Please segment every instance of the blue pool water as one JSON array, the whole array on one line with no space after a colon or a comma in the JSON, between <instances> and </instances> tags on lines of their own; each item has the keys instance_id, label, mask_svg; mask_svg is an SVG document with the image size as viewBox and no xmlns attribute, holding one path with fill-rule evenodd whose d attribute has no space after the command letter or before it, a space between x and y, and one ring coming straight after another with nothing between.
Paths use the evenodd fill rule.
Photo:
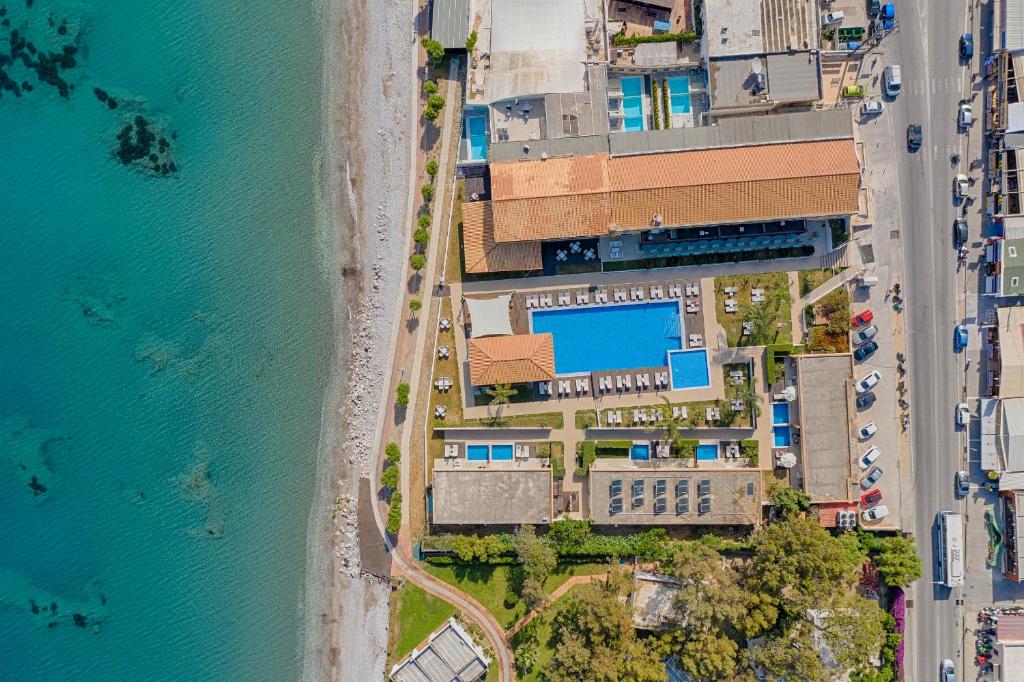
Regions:
<instances>
[{"instance_id":1,"label":"blue pool water","mask_svg":"<svg viewBox=\"0 0 1024 682\"><path fill-rule=\"evenodd\" d=\"M555 367L557 374L564 374L661 366L665 364L667 351L681 348L681 328L677 301L639 304L533 311L531 315L533 334L551 332L554 337Z\"/></svg>"},{"instance_id":2,"label":"blue pool water","mask_svg":"<svg viewBox=\"0 0 1024 682\"><path fill-rule=\"evenodd\" d=\"M645 129L645 119L643 109L643 101L644 81L643 77L637 76L633 77L626 77L621 79L621 87L623 94L624 130L628 132L641 131Z\"/></svg>"},{"instance_id":3,"label":"blue pool water","mask_svg":"<svg viewBox=\"0 0 1024 682\"><path fill-rule=\"evenodd\" d=\"M691 109L691 104L689 92L689 79L686 77L673 77L668 79L670 95L670 108L672 114L683 114L690 113Z\"/></svg>"},{"instance_id":4,"label":"blue pool water","mask_svg":"<svg viewBox=\"0 0 1024 682\"><path fill-rule=\"evenodd\" d=\"M474 113L472 114L466 114L464 119L465 131L465 136L468 141L468 159L472 161L486 160L487 156L487 137L486 133L487 125L487 115L484 113Z\"/></svg>"},{"instance_id":5,"label":"blue pool water","mask_svg":"<svg viewBox=\"0 0 1024 682\"><path fill-rule=\"evenodd\" d=\"M773 426L773 441L774 447L788 447L791 443L791 431L789 426Z\"/></svg>"},{"instance_id":6,"label":"blue pool water","mask_svg":"<svg viewBox=\"0 0 1024 682\"><path fill-rule=\"evenodd\" d=\"M772 423L775 425L785 425L789 424L789 404L785 402L780 403L772 403Z\"/></svg>"},{"instance_id":7,"label":"blue pool water","mask_svg":"<svg viewBox=\"0 0 1024 682\"><path fill-rule=\"evenodd\" d=\"M648 460L650 456L650 446L647 444L635 444L631 446L630 455L630 459L635 460Z\"/></svg>"},{"instance_id":8,"label":"blue pool water","mask_svg":"<svg viewBox=\"0 0 1024 682\"><path fill-rule=\"evenodd\" d=\"M699 444L696 449L696 461L707 461L716 460L718 457L718 446L714 444Z\"/></svg>"},{"instance_id":9,"label":"blue pool water","mask_svg":"<svg viewBox=\"0 0 1024 682\"><path fill-rule=\"evenodd\" d=\"M511 461L513 458L513 445L509 444L491 445L491 459L495 461Z\"/></svg>"},{"instance_id":10,"label":"blue pool water","mask_svg":"<svg viewBox=\"0 0 1024 682\"><path fill-rule=\"evenodd\" d=\"M484 444L467 445L467 459L474 461L484 461L488 460L489 446Z\"/></svg>"},{"instance_id":11,"label":"blue pool water","mask_svg":"<svg viewBox=\"0 0 1024 682\"><path fill-rule=\"evenodd\" d=\"M669 362L672 386L674 390L693 388L702 388L710 386L710 377L706 350L702 349L692 350L669 353Z\"/></svg>"}]
</instances>

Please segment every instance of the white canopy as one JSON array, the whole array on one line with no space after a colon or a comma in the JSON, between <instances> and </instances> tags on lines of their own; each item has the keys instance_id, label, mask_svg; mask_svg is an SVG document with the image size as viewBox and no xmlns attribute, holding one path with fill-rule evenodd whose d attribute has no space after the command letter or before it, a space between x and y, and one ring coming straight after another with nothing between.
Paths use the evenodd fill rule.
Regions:
<instances>
[{"instance_id":1,"label":"white canopy","mask_svg":"<svg viewBox=\"0 0 1024 682\"><path fill-rule=\"evenodd\" d=\"M484 299L465 298L465 303L468 308L472 324L471 338L490 336L512 335L511 321L509 312L511 299L511 295L506 294L494 298Z\"/></svg>"},{"instance_id":2,"label":"white canopy","mask_svg":"<svg viewBox=\"0 0 1024 682\"><path fill-rule=\"evenodd\" d=\"M784 397L787 402L792 402L796 400L796 388L793 386L787 386L783 392Z\"/></svg>"},{"instance_id":3,"label":"white canopy","mask_svg":"<svg viewBox=\"0 0 1024 682\"><path fill-rule=\"evenodd\" d=\"M796 463L796 456L791 452L784 452L779 458L779 464L781 467L789 469L794 467Z\"/></svg>"}]
</instances>

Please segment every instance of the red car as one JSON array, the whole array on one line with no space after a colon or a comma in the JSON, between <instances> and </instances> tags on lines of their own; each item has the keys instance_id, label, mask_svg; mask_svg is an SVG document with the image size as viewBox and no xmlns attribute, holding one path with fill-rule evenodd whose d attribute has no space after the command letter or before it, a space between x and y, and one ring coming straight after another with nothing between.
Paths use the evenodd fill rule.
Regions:
<instances>
[{"instance_id":1,"label":"red car","mask_svg":"<svg viewBox=\"0 0 1024 682\"><path fill-rule=\"evenodd\" d=\"M863 508L869 508L875 506L881 501L882 497L880 490L874 489L861 496L861 504Z\"/></svg>"},{"instance_id":2,"label":"red car","mask_svg":"<svg viewBox=\"0 0 1024 682\"><path fill-rule=\"evenodd\" d=\"M865 325L869 323L873 320L873 314L870 310L866 310L851 318L851 325L855 327Z\"/></svg>"}]
</instances>

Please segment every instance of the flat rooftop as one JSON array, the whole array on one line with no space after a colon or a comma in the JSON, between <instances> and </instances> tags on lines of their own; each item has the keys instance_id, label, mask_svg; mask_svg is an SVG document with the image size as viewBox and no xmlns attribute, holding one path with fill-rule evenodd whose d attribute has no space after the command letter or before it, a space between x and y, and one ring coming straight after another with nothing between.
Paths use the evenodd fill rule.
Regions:
<instances>
[{"instance_id":1,"label":"flat rooftop","mask_svg":"<svg viewBox=\"0 0 1024 682\"><path fill-rule=\"evenodd\" d=\"M806 355L792 356L797 365L798 386L797 397L801 438L802 466L805 492L815 501L849 501L856 498L858 464L854 461L858 454L851 441L851 422L854 405L853 370L852 356L848 354L835 355Z\"/></svg>"},{"instance_id":2,"label":"flat rooftop","mask_svg":"<svg viewBox=\"0 0 1024 682\"><path fill-rule=\"evenodd\" d=\"M552 516L552 479L549 461L545 459L532 459L521 462L499 462L479 463L463 459L451 460L435 459L433 467L433 523L441 525L505 525L550 523Z\"/></svg>"},{"instance_id":3,"label":"flat rooftop","mask_svg":"<svg viewBox=\"0 0 1024 682\"><path fill-rule=\"evenodd\" d=\"M705 30L708 58L745 56L787 52L793 50L813 50L818 48L819 20L815 0L706 0L704 4Z\"/></svg>"},{"instance_id":4,"label":"flat rooftop","mask_svg":"<svg viewBox=\"0 0 1024 682\"><path fill-rule=\"evenodd\" d=\"M587 43L584 0L492 0L491 7L492 26L490 54L490 67L486 89L486 99L491 102L517 97L555 93L581 92L585 90L585 63L587 59Z\"/></svg>"},{"instance_id":5,"label":"flat rooftop","mask_svg":"<svg viewBox=\"0 0 1024 682\"><path fill-rule=\"evenodd\" d=\"M1024 294L1024 239L1006 239L1003 246L1002 277L1003 281L1002 294L1006 296L1015 296Z\"/></svg>"},{"instance_id":6,"label":"flat rooftop","mask_svg":"<svg viewBox=\"0 0 1024 682\"><path fill-rule=\"evenodd\" d=\"M591 465L589 477L590 517L594 524L633 526L656 525L757 526L761 518L762 488L761 472L757 469L700 469L681 467L677 462L637 461L618 459L599 459Z\"/></svg>"}]
</instances>

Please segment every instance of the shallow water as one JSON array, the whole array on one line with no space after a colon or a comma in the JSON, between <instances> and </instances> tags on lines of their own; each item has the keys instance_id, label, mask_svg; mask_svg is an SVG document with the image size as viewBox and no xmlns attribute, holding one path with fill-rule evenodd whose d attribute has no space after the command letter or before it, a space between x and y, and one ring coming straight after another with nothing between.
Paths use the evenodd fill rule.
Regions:
<instances>
[{"instance_id":1,"label":"shallow water","mask_svg":"<svg viewBox=\"0 0 1024 682\"><path fill-rule=\"evenodd\" d=\"M299 676L306 531L330 346L330 300L318 250L316 155L320 137L321 48L318 21L310 2L271 0L118 0L5 2L6 15L38 49L59 49L79 31L75 66L58 73L75 88L65 97L24 68L17 77L35 87L18 99L5 90L0 99L0 285L4 306L0 345L0 675L4 680L284 680ZM141 165L123 166L114 155L118 132L138 115L167 142L178 172L155 173ZM119 102L113 110L92 92L98 87ZM0 53L9 49L9 29L0 27ZM65 36L55 32L67 17Z\"/></svg>"}]
</instances>

